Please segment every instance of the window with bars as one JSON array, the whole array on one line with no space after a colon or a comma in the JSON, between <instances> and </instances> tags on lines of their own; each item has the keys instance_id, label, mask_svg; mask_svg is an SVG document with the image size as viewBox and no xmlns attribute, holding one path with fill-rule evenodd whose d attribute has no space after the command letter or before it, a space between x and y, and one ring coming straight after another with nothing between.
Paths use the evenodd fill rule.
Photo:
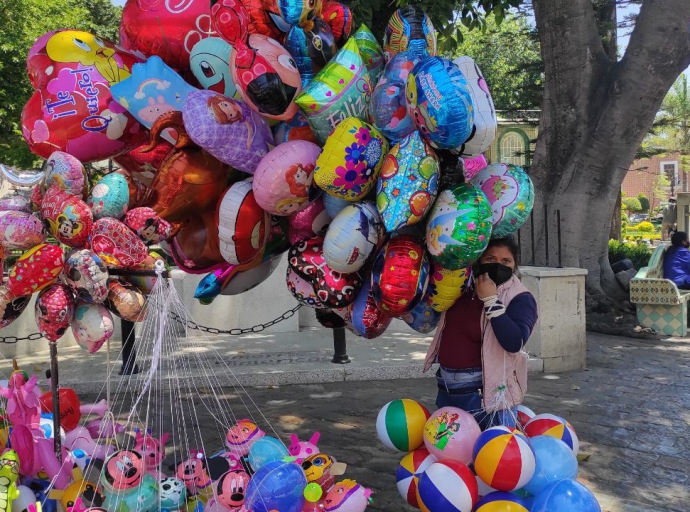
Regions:
<instances>
[{"instance_id":1,"label":"window with bars","mask_svg":"<svg viewBox=\"0 0 690 512\"><path fill-rule=\"evenodd\" d=\"M520 166L524 166L526 162L526 149L524 139L518 133L510 132L504 135L501 140L500 145L501 162Z\"/></svg>"}]
</instances>

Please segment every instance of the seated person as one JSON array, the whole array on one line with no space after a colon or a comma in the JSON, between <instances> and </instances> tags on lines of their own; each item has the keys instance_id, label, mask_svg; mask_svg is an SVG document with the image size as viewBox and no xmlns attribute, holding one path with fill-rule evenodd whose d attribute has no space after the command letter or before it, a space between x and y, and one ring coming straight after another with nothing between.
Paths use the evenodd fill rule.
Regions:
<instances>
[{"instance_id":1,"label":"seated person","mask_svg":"<svg viewBox=\"0 0 690 512\"><path fill-rule=\"evenodd\" d=\"M664 278L668 279L674 282L679 289L690 290L690 249L689 251L690 243L687 232L677 231L672 235L671 240L672 246L666 251L664 259Z\"/></svg>"}]
</instances>

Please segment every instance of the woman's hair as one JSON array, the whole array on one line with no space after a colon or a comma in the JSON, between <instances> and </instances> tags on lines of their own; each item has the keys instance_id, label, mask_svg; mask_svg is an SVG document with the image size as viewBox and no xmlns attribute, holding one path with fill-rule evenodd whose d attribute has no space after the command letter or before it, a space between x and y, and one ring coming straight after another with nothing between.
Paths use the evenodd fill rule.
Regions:
<instances>
[{"instance_id":1,"label":"woman's hair","mask_svg":"<svg viewBox=\"0 0 690 512\"><path fill-rule=\"evenodd\" d=\"M674 247L678 247L682 245L687 239L688 241L688 234L682 231L678 231L673 234L671 238L671 242Z\"/></svg>"},{"instance_id":2,"label":"woman's hair","mask_svg":"<svg viewBox=\"0 0 690 512\"><path fill-rule=\"evenodd\" d=\"M493 247L506 247L511 253L514 259L516 267L517 268L519 261L519 254L520 252L518 243L512 235L507 236L502 238L491 239L486 249Z\"/></svg>"}]
</instances>

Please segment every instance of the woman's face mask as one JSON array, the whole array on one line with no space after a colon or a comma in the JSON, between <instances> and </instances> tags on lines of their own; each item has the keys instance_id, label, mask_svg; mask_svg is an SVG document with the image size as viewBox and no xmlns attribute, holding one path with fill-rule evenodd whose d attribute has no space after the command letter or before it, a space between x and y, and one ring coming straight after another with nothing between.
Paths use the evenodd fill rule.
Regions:
<instances>
[{"instance_id":1,"label":"woman's face mask","mask_svg":"<svg viewBox=\"0 0 690 512\"><path fill-rule=\"evenodd\" d=\"M480 275L486 273L497 286L507 282L513 276L513 269L503 264L493 262L495 263L488 263L480 264L478 268L477 275Z\"/></svg>"}]
</instances>

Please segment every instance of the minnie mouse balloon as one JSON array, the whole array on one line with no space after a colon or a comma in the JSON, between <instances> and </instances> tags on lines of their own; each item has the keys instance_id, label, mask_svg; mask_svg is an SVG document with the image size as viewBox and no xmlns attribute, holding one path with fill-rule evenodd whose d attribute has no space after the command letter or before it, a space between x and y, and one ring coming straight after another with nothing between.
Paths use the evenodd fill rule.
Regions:
<instances>
[{"instance_id":1,"label":"minnie mouse balloon","mask_svg":"<svg viewBox=\"0 0 690 512\"><path fill-rule=\"evenodd\" d=\"M427 291L427 301L432 308L438 312L442 312L447 311L466 290L471 274L471 267L462 268L458 270L450 270L445 268L440 264L435 262L432 266L432 270Z\"/></svg>"},{"instance_id":2,"label":"minnie mouse balloon","mask_svg":"<svg viewBox=\"0 0 690 512\"><path fill-rule=\"evenodd\" d=\"M93 219L97 220L104 217L111 217L117 219L123 217L127 210L130 199L128 182L124 175L117 173L112 173L103 177L93 188L89 197L86 202L90 209L93 215Z\"/></svg>"},{"instance_id":3,"label":"minnie mouse balloon","mask_svg":"<svg viewBox=\"0 0 690 512\"><path fill-rule=\"evenodd\" d=\"M272 214L286 216L303 209L308 205L309 194L316 162L321 150L317 145L304 141L292 141L281 144L269 152L260 162L255 172L252 186L257 204L263 209Z\"/></svg>"},{"instance_id":4,"label":"minnie mouse balloon","mask_svg":"<svg viewBox=\"0 0 690 512\"><path fill-rule=\"evenodd\" d=\"M183 108L184 127L193 141L221 161L230 165L239 170L252 174L261 160L268 152L268 144L272 139L272 135L266 122L241 101L228 98L212 91L198 90L188 96ZM233 141L232 145L227 143Z\"/></svg>"},{"instance_id":5,"label":"minnie mouse balloon","mask_svg":"<svg viewBox=\"0 0 690 512\"><path fill-rule=\"evenodd\" d=\"M9 325L20 316L30 302L31 296L29 295L18 297L11 293L7 285L3 283L0 287L0 328L3 328Z\"/></svg>"},{"instance_id":6,"label":"minnie mouse balloon","mask_svg":"<svg viewBox=\"0 0 690 512\"><path fill-rule=\"evenodd\" d=\"M40 292L36 300L35 307L35 315L37 324L41 334L51 342L55 342L64 335L70 324L74 311L74 298L70 290L67 286L60 284L53 284Z\"/></svg>"},{"instance_id":7,"label":"minnie mouse balloon","mask_svg":"<svg viewBox=\"0 0 690 512\"><path fill-rule=\"evenodd\" d=\"M118 48L112 43L82 31L63 29L48 33L38 39L29 52L27 64L31 82L36 90L22 111L22 131L31 151L44 158L48 158L55 150L67 152L83 162L88 162L105 159L133 148L143 142L146 136L140 126L113 98L109 87L129 77L133 64L137 62L136 57Z\"/></svg>"},{"instance_id":8,"label":"minnie mouse balloon","mask_svg":"<svg viewBox=\"0 0 690 512\"><path fill-rule=\"evenodd\" d=\"M370 283L366 281L362 287L353 303L347 307L345 315L346 328L358 336L368 339L373 339L383 334L392 321L392 317L378 307L372 295Z\"/></svg>"},{"instance_id":9,"label":"minnie mouse balloon","mask_svg":"<svg viewBox=\"0 0 690 512\"><path fill-rule=\"evenodd\" d=\"M318 298L311 283L297 273L297 272L288 265L286 276L286 284L288 289L295 299L302 304L306 305L313 308L323 308L324 306Z\"/></svg>"},{"instance_id":10,"label":"minnie mouse balloon","mask_svg":"<svg viewBox=\"0 0 690 512\"><path fill-rule=\"evenodd\" d=\"M86 249L71 252L67 257L65 264L65 273L64 277L67 284L73 288L81 299L87 302L101 303L107 298L108 292L107 284L108 274L106 267L99 257L93 251Z\"/></svg>"},{"instance_id":11,"label":"minnie mouse balloon","mask_svg":"<svg viewBox=\"0 0 690 512\"><path fill-rule=\"evenodd\" d=\"M406 91L409 113L418 129L426 140L435 148L448 149L455 149L467 140L472 133L474 120L474 107L469 84L458 67L449 60L439 57L428 57L416 65L407 77Z\"/></svg>"},{"instance_id":12,"label":"minnie mouse balloon","mask_svg":"<svg viewBox=\"0 0 690 512\"><path fill-rule=\"evenodd\" d=\"M77 342L80 347L90 354L96 353L112 335L114 331L114 324L111 314L106 307L100 304L92 304L79 300L75 306L74 316L71 322L72 331Z\"/></svg>"},{"instance_id":13,"label":"minnie mouse balloon","mask_svg":"<svg viewBox=\"0 0 690 512\"><path fill-rule=\"evenodd\" d=\"M45 171L44 190L49 189L52 185L56 185L67 193L85 198L88 192L89 184L85 168L81 162L76 158L68 153L60 151L54 151L47 160L45 166Z\"/></svg>"},{"instance_id":14,"label":"minnie mouse balloon","mask_svg":"<svg viewBox=\"0 0 690 512\"><path fill-rule=\"evenodd\" d=\"M453 150L464 157L472 157L480 155L490 147L496 136L497 126L497 119L493 101L487 84L481 71L474 60L466 55L456 58L453 62L460 70L468 82L473 104L475 108L473 115L474 125L471 136L459 147Z\"/></svg>"},{"instance_id":15,"label":"minnie mouse balloon","mask_svg":"<svg viewBox=\"0 0 690 512\"><path fill-rule=\"evenodd\" d=\"M169 238L172 233L172 225L160 217L153 209L146 207L139 207L128 211L124 219L124 223L133 231L148 245L160 242Z\"/></svg>"},{"instance_id":16,"label":"minnie mouse balloon","mask_svg":"<svg viewBox=\"0 0 690 512\"><path fill-rule=\"evenodd\" d=\"M401 235L393 238L385 245L377 255L372 270L372 294L381 310L393 316L398 316L406 313L413 309L421 300L426 292L429 278L430 266L423 244L414 237L409 235Z\"/></svg>"},{"instance_id":17,"label":"minnie mouse balloon","mask_svg":"<svg viewBox=\"0 0 690 512\"><path fill-rule=\"evenodd\" d=\"M94 252L100 256L104 257L109 266L130 267L138 264L144 261L147 255L146 247L140 238L123 223L115 219L109 217L105 217L95 222L93 226L91 238L91 247Z\"/></svg>"},{"instance_id":18,"label":"minnie mouse balloon","mask_svg":"<svg viewBox=\"0 0 690 512\"><path fill-rule=\"evenodd\" d=\"M492 238L501 238L509 235L519 229L529 216L532 210L534 202L534 187L528 174L519 166L499 163L490 165L474 175L470 182L485 194L491 206L493 217L493 223Z\"/></svg>"},{"instance_id":19,"label":"minnie mouse balloon","mask_svg":"<svg viewBox=\"0 0 690 512\"><path fill-rule=\"evenodd\" d=\"M252 187L251 178L234 184L227 190L218 207L218 232L220 244L220 252L225 260L232 265L245 264L260 256L265 248L268 239L270 224L270 215L258 206Z\"/></svg>"},{"instance_id":20,"label":"minnie mouse balloon","mask_svg":"<svg viewBox=\"0 0 690 512\"><path fill-rule=\"evenodd\" d=\"M306 87L295 101L306 116L320 144L324 143L336 126L348 118L354 117L363 120L368 120L368 106L372 90L372 86L367 70L356 43L355 39L350 39Z\"/></svg>"},{"instance_id":21,"label":"minnie mouse balloon","mask_svg":"<svg viewBox=\"0 0 690 512\"><path fill-rule=\"evenodd\" d=\"M347 4L332 0L325 0L322 7L321 16L329 25L334 36L337 45L340 49L349 38L351 33L353 18L352 12Z\"/></svg>"},{"instance_id":22,"label":"minnie mouse balloon","mask_svg":"<svg viewBox=\"0 0 690 512\"><path fill-rule=\"evenodd\" d=\"M439 173L439 160L431 149L423 140L417 131L397 143L386 156L379 176L376 201L379 212L386 230L391 233L406 226L411 226L421 221L430 209L437 196Z\"/></svg>"},{"instance_id":23,"label":"minnie mouse balloon","mask_svg":"<svg viewBox=\"0 0 690 512\"><path fill-rule=\"evenodd\" d=\"M10 211L0 211L0 246L7 250L26 250L45 241L44 227L40 219L36 216L25 212L8 210Z\"/></svg>"},{"instance_id":24,"label":"minnie mouse balloon","mask_svg":"<svg viewBox=\"0 0 690 512\"><path fill-rule=\"evenodd\" d=\"M317 199L312 202L303 210L294 213L289 216L288 237L290 244L295 244L301 241L318 236L324 236L331 222L331 218L325 208L325 195L321 194Z\"/></svg>"},{"instance_id":25,"label":"minnie mouse balloon","mask_svg":"<svg viewBox=\"0 0 690 512\"><path fill-rule=\"evenodd\" d=\"M463 183L451 189L447 189L440 193L428 218L426 237L428 251L434 260L450 270L458 270L471 264L479 258L487 246L492 232L492 212L490 203L482 191L473 185Z\"/></svg>"},{"instance_id":26,"label":"minnie mouse balloon","mask_svg":"<svg viewBox=\"0 0 690 512\"><path fill-rule=\"evenodd\" d=\"M68 194L56 186L52 186L44 195L41 205L41 215L50 234L62 243L70 247L82 247L86 244L92 228L93 220L91 211L86 203L78 197Z\"/></svg>"},{"instance_id":27,"label":"minnie mouse balloon","mask_svg":"<svg viewBox=\"0 0 690 512\"><path fill-rule=\"evenodd\" d=\"M399 9L392 15L384 32L383 49L386 60L390 59L400 52L409 51L421 58L436 55L436 31L429 17L425 12L414 6L410 5Z\"/></svg>"},{"instance_id":28,"label":"minnie mouse balloon","mask_svg":"<svg viewBox=\"0 0 690 512\"><path fill-rule=\"evenodd\" d=\"M120 27L120 42L126 49L140 52L148 57L157 54L167 65L177 69L188 69L190 50L201 40L215 35L210 16L210 4L208 0L186 0L182 2L162 2L146 0L127 0L122 12Z\"/></svg>"},{"instance_id":29,"label":"minnie mouse balloon","mask_svg":"<svg viewBox=\"0 0 690 512\"><path fill-rule=\"evenodd\" d=\"M380 242L384 234L380 216L373 203L365 201L360 203L356 203L346 207L335 217L331 223L324 239L323 252L324 258L331 269L343 273L355 272L361 269Z\"/></svg>"},{"instance_id":30,"label":"minnie mouse balloon","mask_svg":"<svg viewBox=\"0 0 690 512\"><path fill-rule=\"evenodd\" d=\"M218 37L210 37L199 42L193 47L190 56L190 69L203 89L211 90L230 98L239 99L241 96L233 80L230 68L230 55L233 49L229 43Z\"/></svg>"},{"instance_id":31,"label":"minnie mouse balloon","mask_svg":"<svg viewBox=\"0 0 690 512\"><path fill-rule=\"evenodd\" d=\"M15 263L10 271L7 285L10 292L17 297L30 295L54 283L62 271L64 264L64 255L62 250L58 245L41 244L24 253Z\"/></svg>"},{"instance_id":32,"label":"minnie mouse balloon","mask_svg":"<svg viewBox=\"0 0 690 512\"><path fill-rule=\"evenodd\" d=\"M316 162L317 166L314 175L315 184L331 195L350 201L358 201L368 194L376 182L385 155L388 151L388 142L374 127L356 118L349 118L337 126L333 133L329 136L323 151Z\"/></svg>"}]
</instances>

